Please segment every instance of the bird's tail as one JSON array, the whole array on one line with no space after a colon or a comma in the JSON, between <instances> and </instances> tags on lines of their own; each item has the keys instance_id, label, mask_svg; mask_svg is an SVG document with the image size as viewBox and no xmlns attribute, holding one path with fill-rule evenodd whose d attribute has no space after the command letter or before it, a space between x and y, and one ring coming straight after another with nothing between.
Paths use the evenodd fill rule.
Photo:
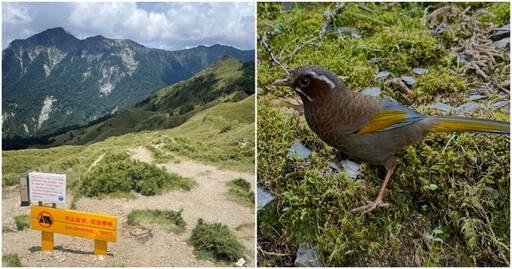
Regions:
<instances>
[{"instance_id":1,"label":"bird's tail","mask_svg":"<svg viewBox=\"0 0 512 269\"><path fill-rule=\"evenodd\" d=\"M480 119L469 118L447 117L437 117L436 119L440 120L439 124L433 126L431 130L433 132L478 132L483 133L506 134L510 134L510 122L505 122L492 120Z\"/></svg>"}]
</instances>

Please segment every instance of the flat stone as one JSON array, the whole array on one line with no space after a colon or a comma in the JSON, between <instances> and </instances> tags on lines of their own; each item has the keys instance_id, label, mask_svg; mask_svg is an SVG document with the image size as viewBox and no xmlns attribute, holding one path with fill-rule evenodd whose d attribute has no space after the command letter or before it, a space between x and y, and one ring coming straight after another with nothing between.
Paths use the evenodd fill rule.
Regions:
<instances>
[{"instance_id":1,"label":"flat stone","mask_svg":"<svg viewBox=\"0 0 512 269\"><path fill-rule=\"evenodd\" d=\"M510 79L505 80L503 83L505 84L502 84L506 87L510 86Z\"/></svg>"},{"instance_id":2,"label":"flat stone","mask_svg":"<svg viewBox=\"0 0 512 269\"><path fill-rule=\"evenodd\" d=\"M314 244L311 248L308 244L302 244L297 251L296 259L294 263L295 267L325 267L325 265L323 261L318 259L319 255L320 257L320 252L318 248Z\"/></svg>"},{"instance_id":3,"label":"flat stone","mask_svg":"<svg viewBox=\"0 0 512 269\"><path fill-rule=\"evenodd\" d=\"M291 158L295 160L300 160L307 159L310 155L311 154L311 150L305 147L303 144L298 141L296 141L292 146L288 152L287 157Z\"/></svg>"},{"instance_id":4,"label":"flat stone","mask_svg":"<svg viewBox=\"0 0 512 269\"><path fill-rule=\"evenodd\" d=\"M438 102L429 106L431 108L438 109L444 112L446 112L453 109L453 107L447 104L441 103L442 102Z\"/></svg>"},{"instance_id":5,"label":"flat stone","mask_svg":"<svg viewBox=\"0 0 512 269\"><path fill-rule=\"evenodd\" d=\"M462 63L469 63L471 60L471 56L467 54L463 54L459 56L459 61Z\"/></svg>"},{"instance_id":6,"label":"flat stone","mask_svg":"<svg viewBox=\"0 0 512 269\"><path fill-rule=\"evenodd\" d=\"M377 82L380 82L387 79L391 74L391 72L386 71L382 71L378 73L376 77Z\"/></svg>"},{"instance_id":7,"label":"flat stone","mask_svg":"<svg viewBox=\"0 0 512 269\"><path fill-rule=\"evenodd\" d=\"M401 78L402 81L408 86L414 86L416 83L415 79L413 77L409 76L402 75Z\"/></svg>"},{"instance_id":8,"label":"flat stone","mask_svg":"<svg viewBox=\"0 0 512 269\"><path fill-rule=\"evenodd\" d=\"M369 87L362 90L361 93L372 96L378 97L380 95L381 87Z\"/></svg>"},{"instance_id":9,"label":"flat stone","mask_svg":"<svg viewBox=\"0 0 512 269\"><path fill-rule=\"evenodd\" d=\"M459 106L456 108L454 109L457 111L474 111L482 109L485 109L486 107L484 104L472 102L470 103L464 104Z\"/></svg>"},{"instance_id":10,"label":"flat stone","mask_svg":"<svg viewBox=\"0 0 512 269\"><path fill-rule=\"evenodd\" d=\"M429 72L429 70L424 68L413 68L412 71L414 74L421 75Z\"/></svg>"},{"instance_id":11,"label":"flat stone","mask_svg":"<svg viewBox=\"0 0 512 269\"><path fill-rule=\"evenodd\" d=\"M244 258L240 258L235 264L236 267L241 267L245 264L245 260Z\"/></svg>"},{"instance_id":12,"label":"flat stone","mask_svg":"<svg viewBox=\"0 0 512 269\"><path fill-rule=\"evenodd\" d=\"M483 99L487 98L487 96L478 94L470 94L469 96L469 100L472 101Z\"/></svg>"},{"instance_id":13,"label":"flat stone","mask_svg":"<svg viewBox=\"0 0 512 269\"><path fill-rule=\"evenodd\" d=\"M501 90L498 94L499 97L503 97L507 96L507 93L506 93L502 91Z\"/></svg>"},{"instance_id":14,"label":"flat stone","mask_svg":"<svg viewBox=\"0 0 512 269\"><path fill-rule=\"evenodd\" d=\"M494 103L491 105L493 109L497 109L502 107L508 111L510 111L510 101L502 101Z\"/></svg>"},{"instance_id":15,"label":"flat stone","mask_svg":"<svg viewBox=\"0 0 512 269\"><path fill-rule=\"evenodd\" d=\"M358 33L358 30L356 28L343 26L342 27L338 27L337 30L340 33Z\"/></svg>"},{"instance_id":16,"label":"flat stone","mask_svg":"<svg viewBox=\"0 0 512 269\"><path fill-rule=\"evenodd\" d=\"M380 58L375 57L371 57L369 61L374 64L378 63L380 60Z\"/></svg>"},{"instance_id":17,"label":"flat stone","mask_svg":"<svg viewBox=\"0 0 512 269\"><path fill-rule=\"evenodd\" d=\"M341 171L342 170L337 164L335 161L331 161L330 163L329 161L329 166L333 169L337 171Z\"/></svg>"},{"instance_id":18,"label":"flat stone","mask_svg":"<svg viewBox=\"0 0 512 269\"><path fill-rule=\"evenodd\" d=\"M510 37L507 37L495 42L493 42L493 45L500 48L505 48L509 47L510 43Z\"/></svg>"},{"instance_id":19,"label":"flat stone","mask_svg":"<svg viewBox=\"0 0 512 269\"><path fill-rule=\"evenodd\" d=\"M510 24L507 24L500 27L494 29L494 32L489 36L493 39L498 38L505 36L510 36Z\"/></svg>"},{"instance_id":20,"label":"flat stone","mask_svg":"<svg viewBox=\"0 0 512 269\"><path fill-rule=\"evenodd\" d=\"M361 171L361 166L359 163L346 159L344 160L342 160L341 164L343 168L343 169L350 178L355 179L357 178Z\"/></svg>"},{"instance_id":21,"label":"flat stone","mask_svg":"<svg viewBox=\"0 0 512 269\"><path fill-rule=\"evenodd\" d=\"M267 192L262 188L258 186L257 189L257 210L259 210L263 208L269 203L275 199L271 194Z\"/></svg>"}]
</instances>

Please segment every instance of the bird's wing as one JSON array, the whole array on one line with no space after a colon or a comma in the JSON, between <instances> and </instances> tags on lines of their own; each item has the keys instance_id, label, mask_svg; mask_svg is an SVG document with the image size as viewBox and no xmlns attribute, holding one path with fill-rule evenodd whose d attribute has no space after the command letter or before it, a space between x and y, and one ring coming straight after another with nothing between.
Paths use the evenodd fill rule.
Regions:
<instances>
[{"instance_id":1,"label":"bird's wing","mask_svg":"<svg viewBox=\"0 0 512 269\"><path fill-rule=\"evenodd\" d=\"M426 116L420 114L409 108L403 106L395 102L388 100L384 100L384 104L380 111L372 116L368 123L361 128L356 134L365 134L388 130L405 126L426 118Z\"/></svg>"}]
</instances>

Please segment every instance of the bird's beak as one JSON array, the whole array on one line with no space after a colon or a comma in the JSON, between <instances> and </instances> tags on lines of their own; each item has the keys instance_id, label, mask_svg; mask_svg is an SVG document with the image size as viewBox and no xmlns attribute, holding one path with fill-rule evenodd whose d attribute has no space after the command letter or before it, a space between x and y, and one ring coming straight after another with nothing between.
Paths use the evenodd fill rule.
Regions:
<instances>
[{"instance_id":1,"label":"bird's beak","mask_svg":"<svg viewBox=\"0 0 512 269\"><path fill-rule=\"evenodd\" d=\"M274 81L271 85L276 86L290 86L290 83L288 79L286 78L284 79L278 79Z\"/></svg>"}]
</instances>

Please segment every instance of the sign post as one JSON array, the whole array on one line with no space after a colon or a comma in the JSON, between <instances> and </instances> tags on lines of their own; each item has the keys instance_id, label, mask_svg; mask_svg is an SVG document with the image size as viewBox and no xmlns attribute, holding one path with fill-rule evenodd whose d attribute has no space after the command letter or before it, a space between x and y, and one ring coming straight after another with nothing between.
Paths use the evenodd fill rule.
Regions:
<instances>
[{"instance_id":1,"label":"sign post","mask_svg":"<svg viewBox=\"0 0 512 269\"><path fill-rule=\"evenodd\" d=\"M31 206L31 229L42 231L42 250L53 250L53 233L56 233L87 238L95 240L95 247L94 254L99 255L107 255L107 242L116 242L117 228L117 217L100 214L88 213L77 211L52 208L40 206Z\"/></svg>"},{"instance_id":2,"label":"sign post","mask_svg":"<svg viewBox=\"0 0 512 269\"><path fill-rule=\"evenodd\" d=\"M32 172L27 175L25 174L20 175L20 189L22 201L22 205L30 205L32 201L38 201L38 206L31 206L31 229L41 231L41 251L54 250L54 233L58 233L68 235L93 239L95 240L94 255L107 255L107 242L116 242L117 228L117 217L107 215L60 209L56 209L56 203L65 203L66 199L66 175L52 174ZM48 202L52 203L52 207L43 206L43 202ZM24 187L21 183L25 183Z\"/></svg>"}]
</instances>

